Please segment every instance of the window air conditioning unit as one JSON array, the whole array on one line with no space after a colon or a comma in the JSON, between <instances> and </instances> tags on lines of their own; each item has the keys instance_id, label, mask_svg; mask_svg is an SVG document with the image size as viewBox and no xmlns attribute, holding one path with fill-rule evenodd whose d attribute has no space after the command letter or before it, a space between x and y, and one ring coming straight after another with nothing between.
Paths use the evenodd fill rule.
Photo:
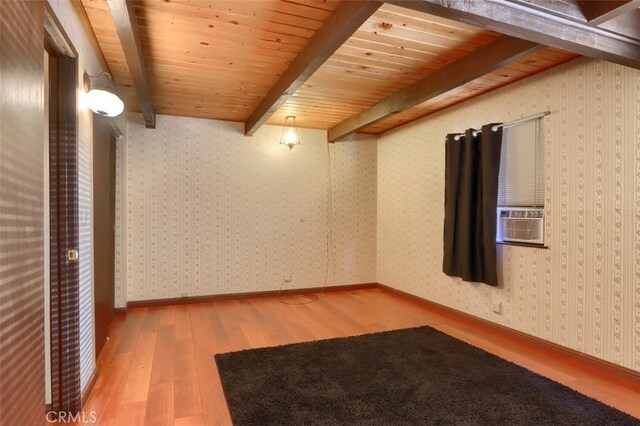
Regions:
<instances>
[{"instance_id":1,"label":"window air conditioning unit","mask_svg":"<svg viewBox=\"0 0 640 426\"><path fill-rule=\"evenodd\" d=\"M497 212L497 233L496 242L515 242L533 244L544 244L544 210L535 208L498 207Z\"/></svg>"}]
</instances>

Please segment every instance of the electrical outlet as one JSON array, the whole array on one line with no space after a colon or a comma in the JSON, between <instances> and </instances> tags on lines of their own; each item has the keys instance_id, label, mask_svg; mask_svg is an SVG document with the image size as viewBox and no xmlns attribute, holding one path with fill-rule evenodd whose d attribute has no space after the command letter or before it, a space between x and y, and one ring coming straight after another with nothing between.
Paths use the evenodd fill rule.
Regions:
<instances>
[{"instance_id":1,"label":"electrical outlet","mask_svg":"<svg viewBox=\"0 0 640 426\"><path fill-rule=\"evenodd\" d=\"M293 278L293 274L284 274L284 282L291 282Z\"/></svg>"},{"instance_id":2,"label":"electrical outlet","mask_svg":"<svg viewBox=\"0 0 640 426\"><path fill-rule=\"evenodd\" d=\"M501 302L493 302L492 307L493 312L497 314L501 314L502 309L502 305Z\"/></svg>"}]
</instances>

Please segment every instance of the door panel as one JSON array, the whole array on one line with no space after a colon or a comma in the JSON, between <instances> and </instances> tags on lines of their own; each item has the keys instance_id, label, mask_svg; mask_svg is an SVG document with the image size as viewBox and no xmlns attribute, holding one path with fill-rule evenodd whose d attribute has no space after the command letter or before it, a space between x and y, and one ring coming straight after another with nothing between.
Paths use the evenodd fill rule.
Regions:
<instances>
[{"instance_id":1,"label":"door panel","mask_svg":"<svg viewBox=\"0 0 640 426\"><path fill-rule=\"evenodd\" d=\"M104 345L108 336L108 328L114 314L115 229L115 148L116 138L108 123L108 119L94 115L93 176L94 188L94 264L95 332L96 358Z\"/></svg>"}]
</instances>

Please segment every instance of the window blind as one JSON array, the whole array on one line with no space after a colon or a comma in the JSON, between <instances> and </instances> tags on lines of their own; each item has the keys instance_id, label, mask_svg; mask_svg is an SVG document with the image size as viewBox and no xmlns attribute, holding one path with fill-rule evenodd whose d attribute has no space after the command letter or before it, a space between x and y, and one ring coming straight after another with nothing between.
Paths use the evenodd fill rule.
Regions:
<instances>
[{"instance_id":1,"label":"window blind","mask_svg":"<svg viewBox=\"0 0 640 426\"><path fill-rule=\"evenodd\" d=\"M499 177L498 200L498 206L507 207L544 207L544 146L541 128L543 120L537 119L504 129L502 144Z\"/></svg>"}]
</instances>

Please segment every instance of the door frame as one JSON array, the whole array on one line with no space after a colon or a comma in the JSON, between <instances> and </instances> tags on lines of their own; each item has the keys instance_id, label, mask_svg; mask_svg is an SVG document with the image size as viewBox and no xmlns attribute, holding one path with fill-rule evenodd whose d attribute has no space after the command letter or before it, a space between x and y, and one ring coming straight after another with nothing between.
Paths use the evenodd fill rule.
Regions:
<instances>
[{"instance_id":1,"label":"door frame","mask_svg":"<svg viewBox=\"0 0 640 426\"><path fill-rule=\"evenodd\" d=\"M78 144L77 135L78 119L76 94L78 83L78 54L49 5L45 2L44 14L45 32L44 44L49 56L49 88L49 107L50 241L50 331L51 359L51 410L58 412L78 413L81 409L79 319L79 267L77 259L77 251L79 244L78 171L77 158Z\"/></svg>"}]
</instances>

